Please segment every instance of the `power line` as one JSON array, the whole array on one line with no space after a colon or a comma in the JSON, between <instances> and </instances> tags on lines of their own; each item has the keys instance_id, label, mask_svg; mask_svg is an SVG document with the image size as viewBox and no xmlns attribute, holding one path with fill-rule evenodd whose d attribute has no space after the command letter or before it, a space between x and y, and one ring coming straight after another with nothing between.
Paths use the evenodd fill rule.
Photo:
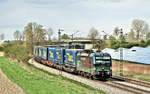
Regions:
<instances>
[{"instance_id":1,"label":"power line","mask_svg":"<svg viewBox=\"0 0 150 94\"><path fill-rule=\"evenodd\" d=\"M123 76L123 50L122 45L122 41L121 39L120 46L120 76ZM120 31L120 35L122 38L123 34L123 31L121 27Z\"/></svg>"},{"instance_id":2,"label":"power line","mask_svg":"<svg viewBox=\"0 0 150 94\"><path fill-rule=\"evenodd\" d=\"M58 36L59 48L61 45L61 32L65 30L62 29L58 29ZM60 63L60 68L59 75L62 75L62 70L61 72L62 66L61 60L59 63Z\"/></svg>"},{"instance_id":3,"label":"power line","mask_svg":"<svg viewBox=\"0 0 150 94\"><path fill-rule=\"evenodd\" d=\"M70 35L72 40L72 44L73 43L74 35L79 32L78 29L77 31Z\"/></svg>"}]
</instances>

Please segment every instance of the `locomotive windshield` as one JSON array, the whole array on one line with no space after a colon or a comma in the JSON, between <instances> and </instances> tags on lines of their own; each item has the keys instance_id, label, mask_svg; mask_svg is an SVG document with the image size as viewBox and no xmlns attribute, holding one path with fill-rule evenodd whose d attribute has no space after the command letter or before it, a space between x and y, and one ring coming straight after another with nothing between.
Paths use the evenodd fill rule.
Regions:
<instances>
[{"instance_id":1,"label":"locomotive windshield","mask_svg":"<svg viewBox=\"0 0 150 94\"><path fill-rule=\"evenodd\" d=\"M111 63L111 58L109 54L107 54L97 53L95 56L95 64L102 64L107 63Z\"/></svg>"}]
</instances>

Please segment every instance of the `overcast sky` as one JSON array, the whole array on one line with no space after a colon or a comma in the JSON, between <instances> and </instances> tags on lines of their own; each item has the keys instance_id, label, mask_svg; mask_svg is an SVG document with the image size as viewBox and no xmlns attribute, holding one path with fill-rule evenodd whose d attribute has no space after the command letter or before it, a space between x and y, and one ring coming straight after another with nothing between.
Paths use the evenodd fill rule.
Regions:
<instances>
[{"instance_id":1,"label":"overcast sky","mask_svg":"<svg viewBox=\"0 0 150 94\"><path fill-rule=\"evenodd\" d=\"M124 33L125 32L129 32L129 31L131 27L131 23L133 19L141 19L145 20L149 25L150 23L150 0L0 0L0 34L4 32L6 40L7 39L13 39L13 32L16 30L24 31L23 30L27 23L32 22L38 22L36 23L43 25L45 29L46 28L50 27L56 32L59 28L63 28L65 30L64 33L71 34L77 30L81 31L75 36L87 36L88 32L89 32L90 28L94 27L101 31L103 30L108 33L112 33L114 28L116 27L123 28Z\"/></svg>"}]
</instances>

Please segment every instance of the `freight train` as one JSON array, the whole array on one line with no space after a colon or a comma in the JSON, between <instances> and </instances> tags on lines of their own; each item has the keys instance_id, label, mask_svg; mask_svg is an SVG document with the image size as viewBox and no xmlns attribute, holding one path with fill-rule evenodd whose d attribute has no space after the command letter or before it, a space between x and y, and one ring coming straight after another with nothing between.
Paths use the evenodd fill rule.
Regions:
<instances>
[{"instance_id":1,"label":"freight train","mask_svg":"<svg viewBox=\"0 0 150 94\"><path fill-rule=\"evenodd\" d=\"M111 56L107 53L100 52L96 52L92 50L78 49L67 49L67 47L63 46L35 46L34 49L34 59L39 62L43 64L47 65L51 67L57 68L57 69L80 75L82 75L82 76L94 79L106 79L111 77L112 75L112 69L111 71L112 63Z\"/></svg>"}]
</instances>

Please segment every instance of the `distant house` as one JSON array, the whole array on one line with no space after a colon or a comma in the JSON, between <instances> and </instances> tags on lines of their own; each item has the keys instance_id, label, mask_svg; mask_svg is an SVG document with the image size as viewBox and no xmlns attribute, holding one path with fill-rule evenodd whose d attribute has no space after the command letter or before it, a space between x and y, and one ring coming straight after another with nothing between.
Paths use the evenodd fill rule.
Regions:
<instances>
[{"instance_id":1,"label":"distant house","mask_svg":"<svg viewBox=\"0 0 150 94\"><path fill-rule=\"evenodd\" d=\"M75 40L77 39L73 40L69 39L65 40L67 39L62 39L61 41L61 45L75 45L80 44L85 46L85 49L92 49L93 48L93 44L92 44L91 40L87 39ZM101 39L95 39L99 41Z\"/></svg>"}]
</instances>

